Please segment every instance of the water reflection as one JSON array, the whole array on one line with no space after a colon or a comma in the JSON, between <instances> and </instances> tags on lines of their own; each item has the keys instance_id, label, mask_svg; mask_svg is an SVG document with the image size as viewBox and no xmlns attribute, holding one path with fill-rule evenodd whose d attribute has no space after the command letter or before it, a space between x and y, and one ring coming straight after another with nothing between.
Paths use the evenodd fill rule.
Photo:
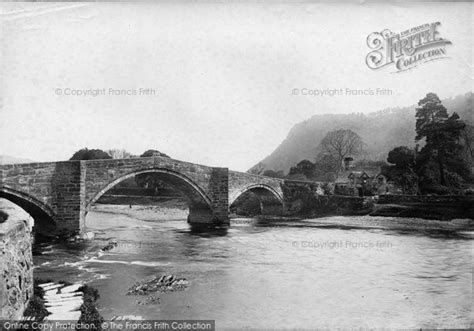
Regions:
<instances>
[{"instance_id":1,"label":"water reflection","mask_svg":"<svg viewBox=\"0 0 474 331\"><path fill-rule=\"evenodd\" d=\"M189 232L190 234L198 236L207 238L216 237L226 236L228 233L228 227L227 225L223 226L210 226L204 225L190 224L189 227Z\"/></svg>"}]
</instances>

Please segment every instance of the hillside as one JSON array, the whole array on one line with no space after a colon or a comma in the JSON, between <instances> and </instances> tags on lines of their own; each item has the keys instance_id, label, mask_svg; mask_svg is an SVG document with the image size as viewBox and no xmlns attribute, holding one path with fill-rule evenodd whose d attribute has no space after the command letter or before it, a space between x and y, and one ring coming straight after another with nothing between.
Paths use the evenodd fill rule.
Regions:
<instances>
[{"instance_id":1,"label":"hillside","mask_svg":"<svg viewBox=\"0 0 474 331\"><path fill-rule=\"evenodd\" d=\"M306 159L314 161L318 151L320 142L329 131L343 128L352 130L361 136L365 144L365 158L372 160L385 160L389 151L398 146L414 146L415 130L415 112L416 104L408 107L398 108L390 108L367 114L358 113L346 114L332 114L316 115L305 121L297 124L291 129L286 139L279 145L275 151L248 171L252 173L262 174L265 170L283 171L287 173L289 169L300 161ZM451 98L444 99L443 103L450 113L455 112L470 125L474 124L473 117L473 92Z\"/></svg>"}]
</instances>

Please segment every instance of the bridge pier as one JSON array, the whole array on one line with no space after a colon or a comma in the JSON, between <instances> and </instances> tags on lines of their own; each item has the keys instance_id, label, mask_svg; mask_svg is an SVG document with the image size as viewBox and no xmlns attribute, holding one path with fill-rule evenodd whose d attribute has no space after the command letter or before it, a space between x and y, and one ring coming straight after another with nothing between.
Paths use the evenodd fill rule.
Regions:
<instances>
[{"instance_id":1,"label":"bridge pier","mask_svg":"<svg viewBox=\"0 0 474 331\"><path fill-rule=\"evenodd\" d=\"M210 177L209 188L210 186L210 206L198 206L190 205L189 210L188 223L195 225L227 225L231 222L229 221L228 192L229 187L228 180L228 168L213 168Z\"/></svg>"},{"instance_id":2,"label":"bridge pier","mask_svg":"<svg viewBox=\"0 0 474 331\"><path fill-rule=\"evenodd\" d=\"M54 220L56 227L56 234L62 237L70 237L80 233L85 229L85 217L86 213L85 208L85 179L86 169L84 161L78 162L57 162L55 170L52 180L54 196L52 205L55 210Z\"/></svg>"},{"instance_id":3,"label":"bridge pier","mask_svg":"<svg viewBox=\"0 0 474 331\"><path fill-rule=\"evenodd\" d=\"M229 224L229 172L228 168L213 168L211 175L210 183L211 193L211 203L212 211L213 215L211 221L214 224L218 224L222 225Z\"/></svg>"}]
</instances>

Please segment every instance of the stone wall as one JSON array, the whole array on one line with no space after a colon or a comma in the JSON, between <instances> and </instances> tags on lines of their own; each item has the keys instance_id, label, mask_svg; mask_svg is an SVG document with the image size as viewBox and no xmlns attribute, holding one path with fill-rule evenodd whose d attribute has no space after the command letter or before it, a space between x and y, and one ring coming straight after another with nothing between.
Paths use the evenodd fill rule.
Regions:
<instances>
[{"instance_id":1,"label":"stone wall","mask_svg":"<svg viewBox=\"0 0 474 331\"><path fill-rule=\"evenodd\" d=\"M32 221L28 214L13 204L3 199L0 199L0 210L7 214L8 218L0 225L0 319L20 319L29 301L33 294L33 269L31 229Z\"/></svg>"}]
</instances>

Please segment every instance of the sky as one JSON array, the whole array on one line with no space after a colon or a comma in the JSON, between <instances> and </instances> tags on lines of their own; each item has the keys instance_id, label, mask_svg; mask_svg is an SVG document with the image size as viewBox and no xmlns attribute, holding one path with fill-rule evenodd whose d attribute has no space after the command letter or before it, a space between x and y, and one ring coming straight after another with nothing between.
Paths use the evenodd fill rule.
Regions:
<instances>
[{"instance_id":1,"label":"sky","mask_svg":"<svg viewBox=\"0 0 474 331\"><path fill-rule=\"evenodd\" d=\"M124 149L137 155L148 149L156 149L180 160L245 171L272 152L285 138L292 126L317 114L334 113L372 112L390 107L413 105L428 92L436 92L442 99L472 91L473 33L474 4L470 3L367 3L363 4L343 3L226 3L121 3L0 3L0 154L45 161L67 160L79 148ZM392 65L375 71L367 67L365 60L370 50L366 43L368 34L388 29L397 33L432 21L440 23L440 36L453 42L446 49L448 58L423 64L413 69L396 73ZM376 91L377 88L390 90L389 95L346 95L346 89ZM343 89L343 95L303 95L303 90Z\"/></svg>"}]
</instances>

